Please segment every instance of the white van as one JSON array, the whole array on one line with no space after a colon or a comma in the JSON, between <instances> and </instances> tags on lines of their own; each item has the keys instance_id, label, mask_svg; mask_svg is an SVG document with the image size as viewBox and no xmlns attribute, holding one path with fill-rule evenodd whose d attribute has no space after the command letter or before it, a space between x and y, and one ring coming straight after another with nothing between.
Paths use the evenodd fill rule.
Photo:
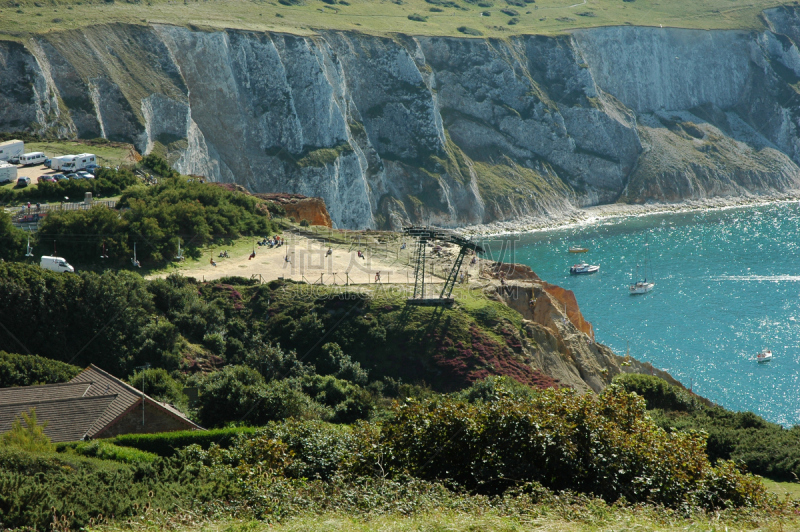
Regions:
<instances>
[{"instance_id":1,"label":"white van","mask_svg":"<svg viewBox=\"0 0 800 532\"><path fill-rule=\"evenodd\" d=\"M43 152L32 152L30 153L21 155L19 158L19 164L23 166L29 166L43 164L47 158Z\"/></svg>"},{"instance_id":2,"label":"white van","mask_svg":"<svg viewBox=\"0 0 800 532\"><path fill-rule=\"evenodd\" d=\"M57 272L67 272L74 273L75 270L64 258L52 256L41 256L40 267L49 270Z\"/></svg>"}]
</instances>

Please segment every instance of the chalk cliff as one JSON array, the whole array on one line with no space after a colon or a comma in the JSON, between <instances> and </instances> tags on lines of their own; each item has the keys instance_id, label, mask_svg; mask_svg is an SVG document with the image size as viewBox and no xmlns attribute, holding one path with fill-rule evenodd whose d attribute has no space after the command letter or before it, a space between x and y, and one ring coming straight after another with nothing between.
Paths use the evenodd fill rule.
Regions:
<instances>
[{"instance_id":1,"label":"chalk cliff","mask_svg":"<svg viewBox=\"0 0 800 532\"><path fill-rule=\"evenodd\" d=\"M643 202L794 191L800 188L800 50L800 13L791 7L764 11L767 31L704 31L623 26L582 30L556 37L528 36L503 40L409 36L379 37L347 32L322 32L309 36L229 30L207 31L167 25L108 25L33 36L24 42L0 41L0 130L133 142L142 153L163 153L180 172L202 175L216 181L241 184L254 193L287 192L323 198L335 227L399 227L411 221L449 226L567 213L575 207L620 201Z\"/></svg>"}]
</instances>

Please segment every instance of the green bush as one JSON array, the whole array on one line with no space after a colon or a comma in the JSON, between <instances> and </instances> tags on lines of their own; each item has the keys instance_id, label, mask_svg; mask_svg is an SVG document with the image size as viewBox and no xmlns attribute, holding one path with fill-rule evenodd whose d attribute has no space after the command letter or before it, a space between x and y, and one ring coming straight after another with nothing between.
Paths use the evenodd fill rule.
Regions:
<instances>
[{"instance_id":1,"label":"green bush","mask_svg":"<svg viewBox=\"0 0 800 532\"><path fill-rule=\"evenodd\" d=\"M143 158L140 164L149 169L160 176L169 178L170 177L176 177L180 174L171 168L168 162L163 158L155 154L150 154Z\"/></svg>"},{"instance_id":2,"label":"green bush","mask_svg":"<svg viewBox=\"0 0 800 532\"><path fill-rule=\"evenodd\" d=\"M30 234L16 227L12 224L10 214L0 208L0 259L8 261L13 260L20 260L24 257L28 240Z\"/></svg>"},{"instance_id":3,"label":"green bush","mask_svg":"<svg viewBox=\"0 0 800 532\"><path fill-rule=\"evenodd\" d=\"M143 264L159 264L174 259L181 239L183 251L190 256L198 256L200 247L220 239L228 239L243 235L261 235L275 232L275 226L256 209L261 200L239 192L232 192L223 188L176 177L166 179L158 186L136 186L126 188L115 209L98 206L88 210L74 211L56 211L47 216L41 224L39 238L49 246L53 240L58 240L60 253L69 260L80 263L130 264L135 243L137 258ZM109 259L100 259L103 244Z\"/></svg>"},{"instance_id":4,"label":"green bush","mask_svg":"<svg viewBox=\"0 0 800 532\"><path fill-rule=\"evenodd\" d=\"M109 441L115 445L125 447L131 447L149 453L164 457L174 456L178 450L193 445L197 445L204 449L209 449L213 444L226 449L235 443L241 435L252 435L257 430L251 427L230 427L210 430L198 431L197 430L150 434L130 434L118 436Z\"/></svg>"},{"instance_id":5,"label":"green bush","mask_svg":"<svg viewBox=\"0 0 800 532\"><path fill-rule=\"evenodd\" d=\"M69 381L81 371L80 367L35 355L26 355L7 353L0 350L0 388L15 386L29 386L45 384L63 383Z\"/></svg>"},{"instance_id":6,"label":"green bush","mask_svg":"<svg viewBox=\"0 0 800 532\"><path fill-rule=\"evenodd\" d=\"M701 407L701 403L693 397L689 392L671 384L656 376L641 374L623 374L615 377L614 382L629 392L634 392L644 398L648 409L662 409L689 412Z\"/></svg>"},{"instance_id":7,"label":"green bush","mask_svg":"<svg viewBox=\"0 0 800 532\"><path fill-rule=\"evenodd\" d=\"M44 430L48 423L38 424L37 415L34 407L27 413L23 412L20 417L15 418L9 431L0 436L0 444L6 447L15 447L24 451L31 452L44 452L53 451L54 447L51 442L49 437L45 435Z\"/></svg>"},{"instance_id":8,"label":"green bush","mask_svg":"<svg viewBox=\"0 0 800 532\"><path fill-rule=\"evenodd\" d=\"M125 447L116 445L106 440L93 440L95 441L83 442L62 443L56 445L56 449L59 453L70 452L83 456L99 458L105 460L112 460L132 464L154 462L158 457L158 455L130 447Z\"/></svg>"},{"instance_id":9,"label":"green bush","mask_svg":"<svg viewBox=\"0 0 800 532\"><path fill-rule=\"evenodd\" d=\"M187 399L183 392L183 386L170 376L168 372L162 368L152 368L139 371L130 376L127 380L129 384L139 390L143 390L147 395L159 401L171 404L184 409L187 405Z\"/></svg>"},{"instance_id":10,"label":"green bush","mask_svg":"<svg viewBox=\"0 0 800 532\"><path fill-rule=\"evenodd\" d=\"M118 376L127 375L137 366L147 363L170 370L177 369L180 360L177 328L168 321L153 319L154 308L153 297L147 290L147 282L140 276L131 272L106 270L101 274L86 272L67 274L49 271L36 266L17 263L0 263L0 292L3 296L3 305L15 311L4 316L4 328L0 329L0 345L8 346L17 344L8 331L23 342L30 351L54 360L67 361L85 367L91 362Z\"/></svg>"},{"instance_id":11,"label":"green bush","mask_svg":"<svg viewBox=\"0 0 800 532\"><path fill-rule=\"evenodd\" d=\"M458 31L466 35L475 36L482 36L483 34L482 32L476 29L464 26L461 26L457 28Z\"/></svg>"},{"instance_id":12,"label":"green bush","mask_svg":"<svg viewBox=\"0 0 800 532\"><path fill-rule=\"evenodd\" d=\"M137 515L154 515L156 511L171 514L188 511L206 511L210 505L239 496L237 486L231 479L191 464L160 459L153 462L129 464L80 456L71 453L51 454L30 454L0 446L0 513L4 527L43 530L56 518L68 530L75 530L115 518L121 520Z\"/></svg>"},{"instance_id":13,"label":"green bush","mask_svg":"<svg viewBox=\"0 0 800 532\"><path fill-rule=\"evenodd\" d=\"M571 391L541 391L529 400L508 395L493 401L471 404L449 399L407 403L397 408L395 417L387 421L381 436L384 454L391 457L392 471L407 471L418 478L451 482L466 489L489 494L501 493L520 482L534 481L554 490L573 490L615 501L622 497L631 502L648 502L677 507L697 499L710 508L747 504L763 504L766 499L765 487L726 465L713 469L704 454L705 436L694 432L669 434L657 427L645 413L644 401L614 385L600 396L578 396ZM716 483L718 477L725 477L725 483Z\"/></svg>"}]
</instances>

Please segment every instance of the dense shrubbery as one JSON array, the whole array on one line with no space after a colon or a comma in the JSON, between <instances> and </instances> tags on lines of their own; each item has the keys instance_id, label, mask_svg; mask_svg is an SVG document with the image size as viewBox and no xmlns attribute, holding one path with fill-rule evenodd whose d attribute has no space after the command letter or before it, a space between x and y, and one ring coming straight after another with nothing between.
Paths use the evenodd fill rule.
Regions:
<instances>
[{"instance_id":1,"label":"dense shrubbery","mask_svg":"<svg viewBox=\"0 0 800 532\"><path fill-rule=\"evenodd\" d=\"M19 191L7 187L0 192L0 203L7 203L12 200L37 202L44 201L53 201L58 202L67 197L72 201L82 201L86 192L92 192L94 198L115 196L139 182L132 172L126 169L99 168L95 173L96 178L89 180L62 180L55 183L42 181L35 187L29 187Z\"/></svg>"},{"instance_id":2,"label":"dense shrubbery","mask_svg":"<svg viewBox=\"0 0 800 532\"><path fill-rule=\"evenodd\" d=\"M101 274L85 272L77 275L55 273L38 267L15 263L0 263L0 292L3 296L3 307L14 311L3 314L5 328L0 329L0 345L9 346L17 345L9 330L31 352L56 360L84 366L92 362L115 375L129 375L134 367L146 363L171 370L180 367L179 336L176 326L166 320L156 320L152 298L143 279L134 273L107 271Z\"/></svg>"},{"instance_id":3,"label":"dense shrubbery","mask_svg":"<svg viewBox=\"0 0 800 532\"><path fill-rule=\"evenodd\" d=\"M102 520L163 511L172 512L197 506L201 509L210 503L225 501L238 493L236 483L207 468L201 468L192 463L167 460L126 464L114 461L93 459L70 454L32 454L0 447L0 514L3 526L8 528L27 527L38 530L45 529L55 516L71 529L77 529Z\"/></svg>"},{"instance_id":4,"label":"dense shrubbery","mask_svg":"<svg viewBox=\"0 0 800 532\"><path fill-rule=\"evenodd\" d=\"M611 502L623 497L629 501L651 502L673 506L696 500L715 507L762 503L766 494L760 483L725 466L712 469L704 453L704 436L693 432L668 433L658 428L645 413L644 401L614 386L599 397L577 395L570 391L542 391L527 399L508 394L494 400L471 404L447 400L405 404L387 424L382 435L384 451L396 469L408 471L418 478L453 482L468 489L486 493L501 493L519 482L534 481L556 490L574 490L595 495ZM714 481L723 476L738 487L736 493L717 493Z\"/></svg>"},{"instance_id":5,"label":"dense shrubbery","mask_svg":"<svg viewBox=\"0 0 800 532\"><path fill-rule=\"evenodd\" d=\"M39 356L14 354L0 351L0 388L15 386L27 386L58 383L69 381L81 371L80 367Z\"/></svg>"},{"instance_id":6,"label":"dense shrubbery","mask_svg":"<svg viewBox=\"0 0 800 532\"><path fill-rule=\"evenodd\" d=\"M243 235L265 235L275 231L275 227L256 207L260 200L248 195L177 177L166 179L157 186L134 186L126 189L117 205L118 211L99 206L85 211L55 211L42 222L38 237L49 246L54 239L58 242L60 254L77 263L99 262L103 244L109 257L104 261L119 265L129 262L136 244L137 257L142 264L156 264L171 260L176 255L180 241L187 255L197 255L199 247L220 239L228 239Z\"/></svg>"},{"instance_id":7,"label":"dense shrubbery","mask_svg":"<svg viewBox=\"0 0 800 532\"><path fill-rule=\"evenodd\" d=\"M717 406L709 406L685 390L667 383L656 377L644 375L623 375L614 380L628 391L633 391L645 398L651 415L659 426L668 431L704 431L708 436L706 452L712 463L722 460L734 460L744 464L748 471L778 480L791 481L800 476L800 427L796 426L790 430L768 422L751 412L732 412Z\"/></svg>"},{"instance_id":8,"label":"dense shrubbery","mask_svg":"<svg viewBox=\"0 0 800 532\"><path fill-rule=\"evenodd\" d=\"M208 449L212 444L222 448L227 448L235 443L240 435L253 435L257 429L250 427L231 427L227 428L199 431L195 430L153 434L133 434L121 435L109 441L118 446L129 447L164 457L174 456L178 450L191 445L196 445L203 449Z\"/></svg>"},{"instance_id":9,"label":"dense shrubbery","mask_svg":"<svg viewBox=\"0 0 800 532\"><path fill-rule=\"evenodd\" d=\"M30 235L24 231L13 226L10 214L0 209L0 259L7 260L19 260L23 258L26 250L27 239Z\"/></svg>"}]
</instances>

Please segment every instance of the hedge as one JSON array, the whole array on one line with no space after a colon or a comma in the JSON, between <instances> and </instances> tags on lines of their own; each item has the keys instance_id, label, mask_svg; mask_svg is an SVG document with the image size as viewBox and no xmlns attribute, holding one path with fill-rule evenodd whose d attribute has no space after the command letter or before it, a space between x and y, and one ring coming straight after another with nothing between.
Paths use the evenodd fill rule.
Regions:
<instances>
[{"instance_id":1,"label":"hedge","mask_svg":"<svg viewBox=\"0 0 800 532\"><path fill-rule=\"evenodd\" d=\"M121 435L109 441L114 444L126 447L131 447L165 457L169 457L175 455L176 450L195 444L207 449L213 444L226 448L232 446L240 434L253 435L257 429L253 427L233 427L210 430L191 430L150 434L133 434Z\"/></svg>"}]
</instances>

